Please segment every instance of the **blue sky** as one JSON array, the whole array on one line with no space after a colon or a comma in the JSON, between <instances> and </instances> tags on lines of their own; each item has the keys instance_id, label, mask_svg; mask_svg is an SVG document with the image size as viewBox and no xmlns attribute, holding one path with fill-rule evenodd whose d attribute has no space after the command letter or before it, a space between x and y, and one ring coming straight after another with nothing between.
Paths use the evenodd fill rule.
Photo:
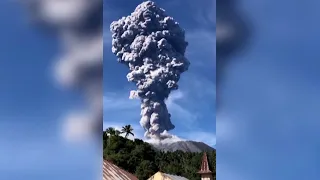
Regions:
<instances>
[{"instance_id":1,"label":"blue sky","mask_svg":"<svg viewBox=\"0 0 320 180\"><path fill-rule=\"evenodd\" d=\"M217 180L267 180L271 179L275 180L292 179L290 180L306 179L310 180L319 179L319 105L319 89L319 33L320 27L318 22L319 14L319 1L308 1L240 0L237 7L251 22L254 33L247 50L232 58L233 63L230 64L223 89L223 99L225 106L222 111L217 113L217 147L218 151L217 160Z\"/></svg>"},{"instance_id":2,"label":"blue sky","mask_svg":"<svg viewBox=\"0 0 320 180\"><path fill-rule=\"evenodd\" d=\"M158 5L166 10L167 14L175 18L186 31L186 37L189 44L186 55L191 63L190 69L182 75L179 84L180 89L172 93L168 100L168 108L172 116L172 121L176 128L170 132L181 138L192 140L201 141L214 146L215 142L215 42L215 28L212 24L215 18L213 11L214 6L212 2L206 0L196 4L192 3L194 1L170 0L162 0L160 1L155 1ZM118 63L115 56L111 51L111 38L109 30L109 24L113 21L130 14L142 0L135 0L130 1L120 0L110 0L104 7L104 22L105 27L104 36L104 126L107 127L111 126L119 128L126 124L131 124L134 128L136 137L143 138L144 130L139 126L140 114L140 104L139 100L132 100L128 99L130 90L135 89L134 84L129 83L126 78L127 68L123 65Z\"/></svg>"}]
</instances>

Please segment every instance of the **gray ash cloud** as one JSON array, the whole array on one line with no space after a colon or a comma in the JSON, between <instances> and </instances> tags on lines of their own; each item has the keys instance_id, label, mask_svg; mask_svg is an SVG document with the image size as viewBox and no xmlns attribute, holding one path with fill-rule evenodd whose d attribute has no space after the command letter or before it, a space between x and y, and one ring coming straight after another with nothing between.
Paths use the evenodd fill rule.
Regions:
<instances>
[{"instance_id":1,"label":"gray ash cloud","mask_svg":"<svg viewBox=\"0 0 320 180\"><path fill-rule=\"evenodd\" d=\"M171 136L166 132L175 128L171 121L171 116L164 101L169 97L170 92L178 89L178 82L182 73L188 70L190 63L184 55L188 44L185 40L185 32L173 18L166 15L165 10L160 8L152 1L146 1L137 6L134 12L130 15L112 23L110 27L112 35L112 51L117 57L119 62L127 66L129 70L127 77L128 81L136 84L137 90L131 91L130 98L141 98L141 118L140 123L146 132L144 137L162 139Z\"/></svg>"}]
</instances>

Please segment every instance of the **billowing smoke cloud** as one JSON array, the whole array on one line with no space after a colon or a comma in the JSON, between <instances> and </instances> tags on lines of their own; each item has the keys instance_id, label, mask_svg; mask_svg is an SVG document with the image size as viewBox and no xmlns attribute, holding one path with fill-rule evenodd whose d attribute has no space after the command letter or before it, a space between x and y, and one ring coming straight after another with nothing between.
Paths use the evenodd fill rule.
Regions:
<instances>
[{"instance_id":1,"label":"billowing smoke cloud","mask_svg":"<svg viewBox=\"0 0 320 180\"><path fill-rule=\"evenodd\" d=\"M146 130L145 137L149 138L164 139L171 136L166 132L175 128L172 122L165 101L168 97L171 91L178 89L178 83L181 73L187 71L190 64L188 60L184 56L186 48L188 44L185 40L185 32L173 18L166 15L164 10L160 8L152 1L146 1L137 6L134 12L130 16L124 17L119 20L112 23L110 27L112 34L112 51L118 58L119 62L128 66L129 70L127 77L128 81L135 83L138 89L130 92L130 98L141 98L141 117L140 124Z\"/></svg>"},{"instance_id":2,"label":"billowing smoke cloud","mask_svg":"<svg viewBox=\"0 0 320 180\"><path fill-rule=\"evenodd\" d=\"M102 93L103 64L102 60L103 54L103 29L102 25L103 11L103 4L102 0L20 0L28 8L32 22L43 29L48 30L44 32L53 32L57 37L61 39L61 43L64 51L55 65L55 76L60 84L64 87L82 92L88 100L88 109L82 111L87 113L75 115L73 112L66 121L66 126L71 128L66 129L66 133L74 132L73 130L75 126L85 128L85 133L91 132L101 132L102 128L102 101L103 97Z\"/></svg>"}]
</instances>

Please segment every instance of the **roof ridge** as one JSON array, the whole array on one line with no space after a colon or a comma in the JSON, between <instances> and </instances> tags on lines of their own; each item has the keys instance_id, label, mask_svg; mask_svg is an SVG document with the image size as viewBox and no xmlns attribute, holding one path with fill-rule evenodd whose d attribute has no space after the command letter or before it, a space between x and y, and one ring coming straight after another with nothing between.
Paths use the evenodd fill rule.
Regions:
<instances>
[{"instance_id":1,"label":"roof ridge","mask_svg":"<svg viewBox=\"0 0 320 180\"><path fill-rule=\"evenodd\" d=\"M118 180L138 180L138 178L136 176L121 168L111 162L107 160L103 160L103 180L114 180L116 178Z\"/></svg>"}]
</instances>

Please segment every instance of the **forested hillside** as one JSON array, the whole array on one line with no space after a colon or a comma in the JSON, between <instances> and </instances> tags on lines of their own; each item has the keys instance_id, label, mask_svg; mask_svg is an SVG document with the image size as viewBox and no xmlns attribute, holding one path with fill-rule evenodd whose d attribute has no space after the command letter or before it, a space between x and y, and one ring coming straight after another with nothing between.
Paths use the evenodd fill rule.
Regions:
<instances>
[{"instance_id":1,"label":"forested hillside","mask_svg":"<svg viewBox=\"0 0 320 180\"><path fill-rule=\"evenodd\" d=\"M104 159L111 160L113 163L127 171L136 175L140 180L144 180L148 178L154 174L159 171L166 173L173 174L185 177L191 180L198 180L201 178L197 173L200 169L202 157L203 153L195 153L178 151L172 152L163 152L155 150L151 145L141 140L137 139L133 141L118 135L121 133L110 128L104 133L103 137ZM209 160L209 165L211 170L215 173L216 167L215 165L216 161L216 154L215 150L207 153ZM125 127L123 133L129 134L130 130L126 132Z\"/></svg>"}]
</instances>

